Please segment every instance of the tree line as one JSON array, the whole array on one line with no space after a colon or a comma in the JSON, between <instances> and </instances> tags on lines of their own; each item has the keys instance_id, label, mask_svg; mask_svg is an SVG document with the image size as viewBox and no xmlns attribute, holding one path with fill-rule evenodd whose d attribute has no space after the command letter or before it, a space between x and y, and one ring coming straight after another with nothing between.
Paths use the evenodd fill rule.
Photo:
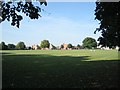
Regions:
<instances>
[{"instance_id":1,"label":"tree line","mask_svg":"<svg viewBox=\"0 0 120 90\"><path fill-rule=\"evenodd\" d=\"M29 46L28 48L25 44L25 43L20 41L20 43L19 41L17 45L11 44L6 45L5 42L1 42L0 45L0 50L29 50L33 48ZM78 44L76 47L78 48L82 48L80 47L89 49L96 48L97 48L97 43L95 39L90 37L86 37L82 42L84 44L80 45ZM48 40L44 40L42 41L41 42L39 47L42 49L51 47L50 46L50 42ZM74 47L70 42L67 46L67 48L71 49L74 48ZM64 46L63 43L60 47L61 49L65 47ZM51 44L54 49L56 49L56 46L55 46Z\"/></svg>"},{"instance_id":2,"label":"tree line","mask_svg":"<svg viewBox=\"0 0 120 90\"><path fill-rule=\"evenodd\" d=\"M19 42L17 45L11 44L6 45L5 42L1 42L0 45L0 50L22 50L26 49L26 44L25 46L24 42Z\"/></svg>"}]
</instances>

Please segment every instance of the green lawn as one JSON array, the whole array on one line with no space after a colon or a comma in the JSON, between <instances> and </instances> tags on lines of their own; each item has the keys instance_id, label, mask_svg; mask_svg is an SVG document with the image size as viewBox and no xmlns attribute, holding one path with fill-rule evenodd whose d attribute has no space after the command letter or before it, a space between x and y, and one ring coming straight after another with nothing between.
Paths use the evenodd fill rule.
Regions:
<instances>
[{"instance_id":1,"label":"green lawn","mask_svg":"<svg viewBox=\"0 0 120 90\"><path fill-rule=\"evenodd\" d=\"M93 51L87 50L14 50L8 51L0 51L2 54L2 70L3 76L2 80L3 88L53 88L96 88L94 87L101 88L117 88L118 84L118 63L120 63L118 59L118 52L115 50L97 50Z\"/></svg>"}]
</instances>

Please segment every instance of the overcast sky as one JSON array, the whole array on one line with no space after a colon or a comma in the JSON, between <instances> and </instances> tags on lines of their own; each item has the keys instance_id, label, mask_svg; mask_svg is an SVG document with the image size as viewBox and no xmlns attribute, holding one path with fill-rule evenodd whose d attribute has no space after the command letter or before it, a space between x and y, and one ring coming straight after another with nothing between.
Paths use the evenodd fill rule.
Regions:
<instances>
[{"instance_id":1,"label":"overcast sky","mask_svg":"<svg viewBox=\"0 0 120 90\"><path fill-rule=\"evenodd\" d=\"M6 42L6 44L11 43L16 44L20 41L24 41L27 46L30 46L34 44L40 44L41 41L45 39L49 40L53 45L60 45L64 43L70 43L74 45L80 44L81 45L84 38L88 37L92 37L96 39L97 41L97 38L101 35L98 33L99 34L94 34L95 29L99 26L98 21L94 20L95 16L94 15L95 6L95 2L55 2L48 2L48 6L42 6L41 8L45 10L41 12L42 18L40 18L37 20L32 20L27 17L22 17L24 18L21 22L20 28L19 29L16 27L11 26L9 22L5 21L6 22L2 22L2 41ZM35 2L35 5L39 5L39 3Z\"/></svg>"}]
</instances>

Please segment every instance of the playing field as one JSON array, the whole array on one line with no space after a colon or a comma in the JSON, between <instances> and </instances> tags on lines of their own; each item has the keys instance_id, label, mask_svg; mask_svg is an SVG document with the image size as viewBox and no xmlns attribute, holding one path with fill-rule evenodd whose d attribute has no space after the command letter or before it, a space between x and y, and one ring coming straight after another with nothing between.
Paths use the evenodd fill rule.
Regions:
<instances>
[{"instance_id":1,"label":"playing field","mask_svg":"<svg viewBox=\"0 0 120 90\"><path fill-rule=\"evenodd\" d=\"M2 80L3 88L53 88L95 88L93 87L102 88L117 88L118 84L118 63L120 63L118 59L118 52L115 50L92 50L94 51L88 50L14 50L8 51L2 51L2 75L3 73Z\"/></svg>"}]
</instances>

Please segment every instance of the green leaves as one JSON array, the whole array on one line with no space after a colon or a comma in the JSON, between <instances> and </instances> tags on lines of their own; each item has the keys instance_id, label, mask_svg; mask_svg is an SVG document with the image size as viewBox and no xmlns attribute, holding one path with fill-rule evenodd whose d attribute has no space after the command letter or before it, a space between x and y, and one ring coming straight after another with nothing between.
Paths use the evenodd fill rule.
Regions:
<instances>
[{"instance_id":1,"label":"green leaves","mask_svg":"<svg viewBox=\"0 0 120 90\"><path fill-rule=\"evenodd\" d=\"M16 45L16 49L20 50L24 50L26 47L24 43L25 42L20 42Z\"/></svg>"},{"instance_id":2,"label":"green leaves","mask_svg":"<svg viewBox=\"0 0 120 90\"><path fill-rule=\"evenodd\" d=\"M96 40L90 37L87 37L83 40L82 44L83 42L83 47L85 48L92 49L93 47L96 48L97 47L97 43Z\"/></svg>"},{"instance_id":3,"label":"green leaves","mask_svg":"<svg viewBox=\"0 0 120 90\"><path fill-rule=\"evenodd\" d=\"M2 10L0 7L0 12L2 13L1 17L3 18L0 18L1 19L0 22L1 24L1 22L6 20L7 18L7 21L11 21L9 20L13 21L11 23L12 26L17 26L19 29L20 23L20 22L23 18L22 15L18 15L18 11L20 13L26 14L25 15L30 17L30 19L39 19L37 18L41 17L40 12L41 12L41 8L39 6L35 6L32 2L28 2L27 0L23 3L24 2L20 1L15 4L12 2L7 2L7 3L0 1L0 6L1 4ZM42 0L39 0L41 5L44 3L45 6L47 6L47 2L44 0L40 1Z\"/></svg>"},{"instance_id":4,"label":"green leaves","mask_svg":"<svg viewBox=\"0 0 120 90\"><path fill-rule=\"evenodd\" d=\"M40 43L41 48L49 48L50 44L48 40L45 40L41 41L41 45Z\"/></svg>"},{"instance_id":5,"label":"green leaves","mask_svg":"<svg viewBox=\"0 0 120 90\"><path fill-rule=\"evenodd\" d=\"M106 46L111 48L112 47L116 47L116 46L120 47L120 2L96 2L95 16L95 20L96 19L100 21L100 25L99 28L96 29L95 34L97 30L98 32L101 31L102 35L103 36L99 37L98 41L100 42L99 45Z\"/></svg>"},{"instance_id":6,"label":"green leaves","mask_svg":"<svg viewBox=\"0 0 120 90\"><path fill-rule=\"evenodd\" d=\"M67 44L69 45L66 47L71 48L73 47L72 44Z\"/></svg>"}]
</instances>

